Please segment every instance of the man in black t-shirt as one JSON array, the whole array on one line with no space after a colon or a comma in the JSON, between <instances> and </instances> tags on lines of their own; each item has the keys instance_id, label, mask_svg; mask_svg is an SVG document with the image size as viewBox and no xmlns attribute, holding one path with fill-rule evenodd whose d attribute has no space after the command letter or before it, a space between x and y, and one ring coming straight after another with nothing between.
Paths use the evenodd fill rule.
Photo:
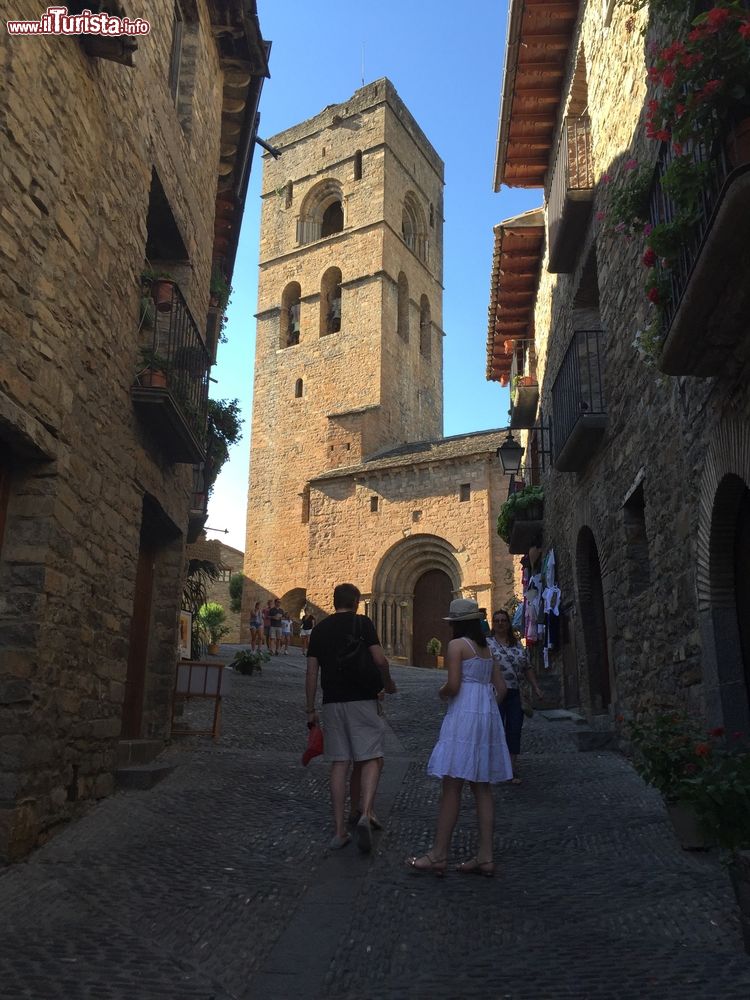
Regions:
<instances>
[{"instance_id":1,"label":"man in black t-shirt","mask_svg":"<svg viewBox=\"0 0 750 1000\"><path fill-rule=\"evenodd\" d=\"M372 812L379 777L384 741L384 722L378 711L378 699L353 676L342 676L338 668L337 655L347 637L357 634L363 638L373 661L381 671L384 691L394 693L396 688L374 626L370 619L356 614L361 594L353 584L340 584L334 589L333 601L335 612L313 628L308 651L306 685L308 723L317 723L319 718L314 705L320 671L323 696L322 720L325 737L325 757L331 764L331 796L336 833L329 844L333 850L345 846L351 839L346 829L344 816L347 774L350 762L361 765L361 817L356 825L357 842L361 850L369 852L372 845Z\"/></svg>"},{"instance_id":2,"label":"man in black t-shirt","mask_svg":"<svg viewBox=\"0 0 750 1000\"><path fill-rule=\"evenodd\" d=\"M270 634L270 642L269 647L271 654L278 654L280 650L282 633L282 620L284 616L284 610L281 608L280 599L275 599L273 606L269 608Z\"/></svg>"}]
</instances>

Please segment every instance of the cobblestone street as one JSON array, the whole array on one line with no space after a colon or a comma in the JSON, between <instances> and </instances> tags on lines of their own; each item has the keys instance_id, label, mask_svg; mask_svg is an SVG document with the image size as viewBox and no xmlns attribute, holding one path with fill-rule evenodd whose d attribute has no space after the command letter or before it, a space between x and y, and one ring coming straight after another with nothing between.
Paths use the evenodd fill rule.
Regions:
<instances>
[{"instance_id":1,"label":"cobblestone street","mask_svg":"<svg viewBox=\"0 0 750 1000\"><path fill-rule=\"evenodd\" d=\"M44 1000L227 1000L231 998L527 998L745 1000L750 994L750 959L744 954L730 883L714 857L680 851L657 795L645 787L621 755L577 752L570 734L573 723L535 717L524 731L523 786L497 788L496 849L500 878L416 877L403 867L404 857L429 847L440 786L423 772L440 723L439 675L428 670L393 669L400 693L388 700L389 749L376 810L385 826L368 858L354 847L329 855L330 821L325 767L319 758L305 770L298 763L305 739L302 654L297 649L284 660L274 659L260 676L237 677L225 706L222 742L194 739L167 752L178 766L153 790L122 792L100 804L23 863L0 872L0 998ZM455 860L471 854L475 843L474 811L468 800L452 846Z\"/></svg>"}]
</instances>

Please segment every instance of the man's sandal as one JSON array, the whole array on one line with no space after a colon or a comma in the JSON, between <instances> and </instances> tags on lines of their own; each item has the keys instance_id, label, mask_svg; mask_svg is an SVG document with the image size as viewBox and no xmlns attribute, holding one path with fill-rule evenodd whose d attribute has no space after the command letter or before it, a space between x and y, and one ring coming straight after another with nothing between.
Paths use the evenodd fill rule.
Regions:
<instances>
[{"instance_id":1,"label":"man's sandal","mask_svg":"<svg viewBox=\"0 0 750 1000\"><path fill-rule=\"evenodd\" d=\"M447 864L445 858L435 860L429 852L424 855L419 857L412 856L406 859L406 864L414 873L421 874L432 874L439 878L445 875Z\"/></svg>"},{"instance_id":2,"label":"man's sandal","mask_svg":"<svg viewBox=\"0 0 750 1000\"><path fill-rule=\"evenodd\" d=\"M491 861L480 862L477 857L473 857L462 863L456 867L456 871L463 874L470 874L481 875L487 877L494 877L495 873L495 863Z\"/></svg>"}]
</instances>

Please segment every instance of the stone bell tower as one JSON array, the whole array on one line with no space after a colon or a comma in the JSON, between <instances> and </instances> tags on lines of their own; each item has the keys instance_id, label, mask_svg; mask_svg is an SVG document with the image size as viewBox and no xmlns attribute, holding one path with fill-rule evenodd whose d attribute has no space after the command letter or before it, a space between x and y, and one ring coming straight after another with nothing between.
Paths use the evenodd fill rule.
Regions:
<instances>
[{"instance_id":1,"label":"stone bell tower","mask_svg":"<svg viewBox=\"0 0 750 1000\"><path fill-rule=\"evenodd\" d=\"M381 79L357 91L351 98L269 140L282 154L278 160L264 154L258 309L245 570L245 625L250 604L272 594L281 598L293 614L304 604L309 561L310 480L329 470L357 465L370 456L409 442L438 439L442 434L442 251L443 163L387 79Z\"/></svg>"}]
</instances>

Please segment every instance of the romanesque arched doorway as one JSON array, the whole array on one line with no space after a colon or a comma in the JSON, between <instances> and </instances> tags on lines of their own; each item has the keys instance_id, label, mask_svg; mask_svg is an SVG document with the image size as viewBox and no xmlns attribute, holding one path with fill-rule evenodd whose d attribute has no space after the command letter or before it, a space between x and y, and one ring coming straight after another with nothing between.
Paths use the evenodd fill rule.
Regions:
<instances>
[{"instance_id":1,"label":"romanesque arched doorway","mask_svg":"<svg viewBox=\"0 0 750 1000\"><path fill-rule=\"evenodd\" d=\"M603 583L599 556L593 533L587 526L579 532L577 547L578 595L583 629L587 676L589 693L589 707L592 715L608 713L612 699Z\"/></svg>"},{"instance_id":2,"label":"romanesque arched doorway","mask_svg":"<svg viewBox=\"0 0 750 1000\"><path fill-rule=\"evenodd\" d=\"M443 654L451 635L450 625L441 619L445 617L453 595L453 588L449 576L442 569L432 569L422 574L417 580L414 587L413 608L413 633L411 663L417 666L434 666L434 659L426 650L427 644L431 638L436 637L442 642Z\"/></svg>"},{"instance_id":3,"label":"romanesque arched doorway","mask_svg":"<svg viewBox=\"0 0 750 1000\"><path fill-rule=\"evenodd\" d=\"M444 615L452 597L461 593L461 570L452 545L444 539L431 534L418 534L408 536L391 547L382 558L374 575L372 591L366 598L366 611L373 619L386 654L404 663L414 662L414 651L420 639L415 639L415 631L423 626L415 620L416 613L425 614L428 621L433 623L433 611L428 609L426 597L418 599L417 586L422 577L440 582L442 607ZM428 639L441 634L433 629L424 641L425 646ZM442 575L430 578L428 574L436 572ZM423 593L425 585L421 585L419 593Z\"/></svg>"}]
</instances>

